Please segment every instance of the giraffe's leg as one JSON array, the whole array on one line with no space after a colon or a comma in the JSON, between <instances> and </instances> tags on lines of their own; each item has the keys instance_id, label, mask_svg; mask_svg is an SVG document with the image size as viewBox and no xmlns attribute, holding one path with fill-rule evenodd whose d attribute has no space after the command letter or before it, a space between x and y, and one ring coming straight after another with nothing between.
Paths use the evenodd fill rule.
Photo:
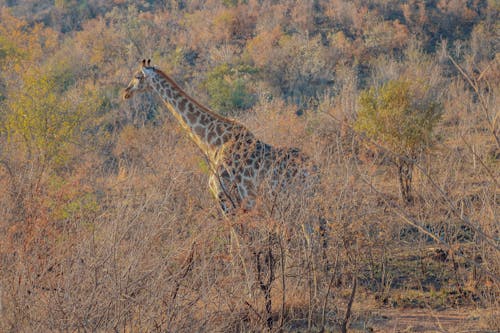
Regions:
<instances>
[{"instance_id":1,"label":"giraffe's leg","mask_svg":"<svg viewBox=\"0 0 500 333\"><path fill-rule=\"evenodd\" d=\"M323 267L325 271L329 271L331 268L329 255L328 251L329 245L329 241L330 229L327 218L325 216L322 210L318 209L319 210L317 216L316 214L310 217L309 221L302 224L302 230L307 247L311 250L314 249L313 252L320 256Z\"/></svg>"},{"instance_id":2,"label":"giraffe's leg","mask_svg":"<svg viewBox=\"0 0 500 333\"><path fill-rule=\"evenodd\" d=\"M241 206L241 200L237 195L233 196L231 195L235 192L235 187L227 172L223 170L220 175L215 175L212 181L217 187L216 197L219 203L225 217L225 218L233 219L235 211ZM252 285L253 283L248 270L246 261L243 255L240 241L240 237L242 237L246 234L241 224L234 224L230 223L229 245L229 256L235 260L235 265L239 261L243 269L246 282L248 297L251 297L252 293Z\"/></svg>"},{"instance_id":3,"label":"giraffe's leg","mask_svg":"<svg viewBox=\"0 0 500 333\"><path fill-rule=\"evenodd\" d=\"M232 208L231 204L228 199L226 194L224 192L220 191L216 196L220 207L224 215L226 215L226 216L230 214L232 210L231 208Z\"/></svg>"},{"instance_id":4,"label":"giraffe's leg","mask_svg":"<svg viewBox=\"0 0 500 333\"><path fill-rule=\"evenodd\" d=\"M249 211L253 209L255 207L256 203L256 199L252 196L246 196L242 202L242 207L244 210L245 211Z\"/></svg>"},{"instance_id":5,"label":"giraffe's leg","mask_svg":"<svg viewBox=\"0 0 500 333\"><path fill-rule=\"evenodd\" d=\"M328 247L328 237L329 233L328 226L328 222L324 216L319 216L318 220L319 224L319 233L321 245L322 255L322 259L323 259L325 271L329 271L331 267L330 268L330 264L327 251Z\"/></svg>"},{"instance_id":6,"label":"giraffe's leg","mask_svg":"<svg viewBox=\"0 0 500 333\"><path fill-rule=\"evenodd\" d=\"M234 200L231 196L226 184L229 184L229 179L223 174L213 173L209 178L209 187L212 193L219 204L222 212L226 217L236 208Z\"/></svg>"}]
</instances>

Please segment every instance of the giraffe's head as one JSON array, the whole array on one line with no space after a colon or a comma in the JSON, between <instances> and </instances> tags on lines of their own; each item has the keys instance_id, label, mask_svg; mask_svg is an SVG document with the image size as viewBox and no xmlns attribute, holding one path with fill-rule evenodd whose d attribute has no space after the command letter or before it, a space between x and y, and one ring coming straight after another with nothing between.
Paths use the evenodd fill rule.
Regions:
<instances>
[{"instance_id":1,"label":"giraffe's head","mask_svg":"<svg viewBox=\"0 0 500 333\"><path fill-rule=\"evenodd\" d=\"M151 60L149 58L147 61L143 59L140 65L138 70L134 74L134 76L127 87L124 91L123 96L124 99L128 99L132 97L134 93L139 92L143 92L147 91L151 89L150 82L149 78L156 69L150 65Z\"/></svg>"}]
</instances>

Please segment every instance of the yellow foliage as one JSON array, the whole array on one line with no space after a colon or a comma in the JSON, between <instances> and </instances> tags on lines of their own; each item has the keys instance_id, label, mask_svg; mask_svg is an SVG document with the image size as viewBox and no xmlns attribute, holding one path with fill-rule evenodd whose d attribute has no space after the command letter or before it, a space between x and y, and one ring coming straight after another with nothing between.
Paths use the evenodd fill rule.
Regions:
<instances>
[{"instance_id":1,"label":"yellow foliage","mask_svg":"<svg viewBox=\"0 0 500 333\"><path fill-rule=\"evenodd\" d=\"M225 41L229 41L233 34L233 30L234 26L237 21L236 13L234 9L224 9L214 18L213 23L213 29L214 35L217 40Z\"/></svg>"},{"instance_id":2,"label":"yellow foliage","mask_svg":"<svg viewBox=\"0 0 500 333\"><path fill-rule=\"evenodd\" d=\"M100 104L100 99L92 87L78 87L78 92L73 91L63 92L58 81L51 73L46 73L39 69L31 69L22 74L22 85L17 89L11 89L7 97L6 103L7 111L3 121L3 126L10 141L18 146L19 152L27 154L26 158L31 159L35 156L43 163L51 163L56 166L63 164L71 157L68 155L70 146L81 139L80 131L83 129L84 119L94 114Z\"/></svg>"},{"instance_id":3,"label":"yellow foliage","mask_svg":"<svg viewBox=\"0 0 500 333\"><path fill-rule=\"evenodd\" d=\"M355 129L384 144L397 153L412 156L429 143L433 129L441 115L439 105L432 101L426 103L412 86L409 81L390 81L380 88L372 88L361 93L359 100L360 108L355 125Z\"/></svg>"}]
</instances>

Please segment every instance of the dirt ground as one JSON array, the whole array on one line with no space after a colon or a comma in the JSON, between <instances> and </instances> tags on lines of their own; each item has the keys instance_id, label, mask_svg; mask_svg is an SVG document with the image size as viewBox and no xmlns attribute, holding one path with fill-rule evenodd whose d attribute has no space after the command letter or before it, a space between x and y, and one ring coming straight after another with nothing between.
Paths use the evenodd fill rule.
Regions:
<instances>
[{"instance_id":1,"label":"dirt ground","mask_svg":"<svg viewBox=\"0 0 500 333\"><path fill-rule=\"evenodd\" d=\"M442 332L465 333L496 333L500 332L500 327L494 330L481 328L484 324L482 318L485 314L475 309L451 309L438 311L429 309L398 309L396 310L388 309L375 312L371 318L363 322L363 327L358 327L361 331L372 332L392 332L396 333L411 332Z\"/></svg>"}]
</instances>

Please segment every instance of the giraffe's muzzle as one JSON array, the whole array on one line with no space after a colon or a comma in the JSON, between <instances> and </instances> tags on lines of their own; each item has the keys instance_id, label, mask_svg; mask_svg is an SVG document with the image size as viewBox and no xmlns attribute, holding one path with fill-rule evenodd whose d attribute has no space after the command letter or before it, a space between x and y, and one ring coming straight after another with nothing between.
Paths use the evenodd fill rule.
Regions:
<instances>
[{"instance_id":1,"label":"giraffe's muzzle","mask_svg":"<svg viewBox=\"0 0 500 333\"><path fill-rule=\"evenodd\" d=\"M132 96L132 92L130 88L130 87L127 87L124 91L123 95L123 99L128 99Z\"/></svg>"}]
</instances>

